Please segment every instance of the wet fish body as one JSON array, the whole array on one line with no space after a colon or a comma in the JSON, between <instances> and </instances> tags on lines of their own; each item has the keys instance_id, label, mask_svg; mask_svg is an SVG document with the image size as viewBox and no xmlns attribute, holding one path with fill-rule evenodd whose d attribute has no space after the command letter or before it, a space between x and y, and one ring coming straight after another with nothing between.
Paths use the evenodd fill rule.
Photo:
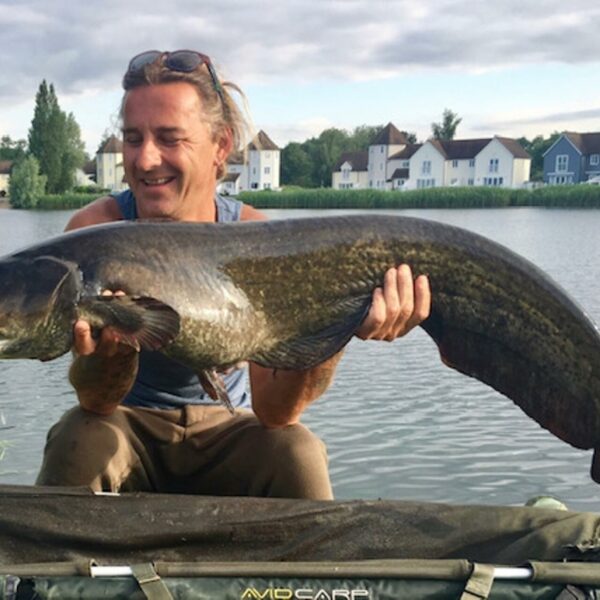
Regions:
<instances>
[{"instance_id":1,"label":"wet fish body","mask_svg":"<svg viewBox=\"0 0 600 600\"><path fill-rule=\"evenodd\" d=\"M323 361L346 344L369 309L373 288L382 284L386 269L404 263L429 276L433 295L432 315L421 325L435 341L445 364L486 383L507 396L544 427L575 448L600 448L600 333L589 317L564 291L537 267L500 245L462 229L425 220L404 217L356 216L226 224L168 223L114 223L74 231L0 260L0 358L55 358L71 349L73 320L83 315L98 326L111 324L126 331L132 344L161 350L203 376L245 360L280 369L305 369ZM124 290L126 298L109 300L98 297L103 289Z\"/></svg>"}]
</instances>

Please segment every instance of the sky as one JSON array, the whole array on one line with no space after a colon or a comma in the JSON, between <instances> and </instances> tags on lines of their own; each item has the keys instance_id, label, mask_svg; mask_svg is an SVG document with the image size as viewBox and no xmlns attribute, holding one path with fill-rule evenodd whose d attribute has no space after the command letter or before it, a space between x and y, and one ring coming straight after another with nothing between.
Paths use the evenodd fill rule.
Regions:
<instances>
[{"instance_id":1,"label":"sky","mask_svg":"<svg viewBox=\"0 0 600 600\"><path fill-rule=\"evenodd\" d=\"M0 0L0 135L26 139L33 114L35 92L43 78L54 84L61 108L75 115L88 151L93 155L105 131L119 132L120 81L131 56L148 49L173 50L187 47L210 55L223 79L237 83L245 92L255 130L264 129L279 147L317 135L328 126L350 130L359 125L384 125L391 121L400 129L415 133L421 142L431 136L431 123L439 121L446 107L462 118L456 137L460 139L498 135L510 137L548 135L555 131L600 131L600 3L587 0L307 0L162 0L93 0L85 3L68 0Z\"/></svg>"}]
</instances>

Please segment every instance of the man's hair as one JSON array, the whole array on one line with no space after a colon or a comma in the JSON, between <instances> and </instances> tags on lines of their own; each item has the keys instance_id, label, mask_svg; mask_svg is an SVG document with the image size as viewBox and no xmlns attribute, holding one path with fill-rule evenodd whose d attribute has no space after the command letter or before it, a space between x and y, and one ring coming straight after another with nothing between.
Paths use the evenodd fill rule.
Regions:
<instances>
[{"instance_id":1,"label":"man's hair","mask_svg":"<svg viewBox=\"0 0 600 600\"><path fill-rule=\"evenodd\" d=\"M215 88L214 83L208 70L203 64L192 72L173 71L164 65L164 62L160 56L157 60L133 72L127 72L123 79L123 88L125 92L121 103L120 116L122 121L125 101L128 91L138 87L178 82L187 82L195 88L201 100L204 114L215 138L225 129L229 129L232 135L233 145L231 154L244 153L251 127L249 122L246 97L240 88L234 83L227 81L221 81L221 95ZM240 97L245 108L241 110L230 92L236 92ZM226 163L219 167L217 175L219 179L226 174Z\"/></svg>"}]
</instances>

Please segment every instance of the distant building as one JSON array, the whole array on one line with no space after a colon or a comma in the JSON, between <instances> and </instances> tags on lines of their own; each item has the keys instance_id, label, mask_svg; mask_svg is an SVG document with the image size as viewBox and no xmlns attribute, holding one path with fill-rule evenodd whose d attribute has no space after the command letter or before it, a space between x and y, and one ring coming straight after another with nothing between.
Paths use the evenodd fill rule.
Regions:
<instances>
[{"instance_id":1,"label":"distant building","mask_svg":"<svg viewBox=\"0 0 600 600\"><path fill-rule=\"evenodd\" d=\"M124 179L123 156L123 144L116 136L111 135L101 147L96 156L96 173L98 186L113 191L119 191L125 189L127 186Z\"/></svg>"},{"instance_id":2,"label":"distant building","mask_svg":"<svg viewBox=\"0 0 600 600\"><path fill-rule=\"evenodd\" d=\"M76 169L75 177L77 186L96 186L96 160L90 160L85 163L82 168Z\"/></svg>"},{"instance_id":3,"label":"distant building","mask_svg":"<svg viewBox=\"0 0 600 600\"><path fill-rule=\"evenodd\" d=\"M10 175L13 165L13 161L7 160L2 160L0 163L0 197L5 197L8 195Z\"/></svg>"},{"instance_id":4,"label":"distant building","mask_svg":"<svg viewBox=\"0 0 600 600\"><path fill-rule=\"evenodd\" d=\"M600 176L600 132L588 133L564 132L544 154L543 172L544 182L550 184L574 184L590 180L594 177Z\"/></svg>"},{"instance_id":5,"label":"distant building","mask_svg":"<svg viewBox=\"0 0 600 600\"><path fill-rule=\"evenodd\" d=\"M361 152L351 152L343 153L335 167L335 170L332 175L332 187L335 189L364 189L368 187L368 160L369 156L367 151Z\"/></svg>"},{"instance_id":6,"label":"distant building","mask_svg":"<svg viewBox=\"0 0 600 600\"><path fill-rule=\"evenodd\" d=\"M368 187L381 190L414 189L445 186L493 186L515 188L524 185L530 178L531 158L515 139L496 136L491 138L442 141L431 139L422 144L409 143L406 135L390 123L378 133L369 148L365 167L363 153L345 153L339 160L332 175L332 187L336 189ZM367 176L366 183L364 177L365 172Z\"/></svg>"},{"instance_id":7,"label":"distant building","mask_svg":"<svg viewBox=\"0 0 600 600\"><path fill-rule=\"evenodd\" d=\"M404 149L409 143L406 134L400 131L390 122L381 130L369 146L368 155L368 173L369 187L383 190L388 188L388 183L395 168L389 165L389 161L390 157Z\"/></svg>"},{"instance_id":8,"label":"distant building","mask_svg":"<svg viewBox=\"0 0 600 600\"><path fill-rule=\"evenodd\" d=\"M235 153L230 156L227 163L227 172L224 178L220 181L217 189L221 193L235 195L243 191L276 190L280 189L280 149L262 129L248 145L244 153Z\"/></svg>"}]
</instances>

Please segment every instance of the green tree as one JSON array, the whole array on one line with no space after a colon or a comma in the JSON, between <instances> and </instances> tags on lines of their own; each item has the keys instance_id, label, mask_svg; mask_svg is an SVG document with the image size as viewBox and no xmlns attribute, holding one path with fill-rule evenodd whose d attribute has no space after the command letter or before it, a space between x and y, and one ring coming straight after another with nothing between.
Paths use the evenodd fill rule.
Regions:
<instances>
[{"instance_id":1,"label":"green tree","mask_svg":"<svg viewBox=\"0 0 600 600\"><path fill-rule=\"evenodd\" d=\"M52 193L63 193L72 188L76 168L82 166L84 161L83 145L81 141L79 128L72 114L66 115L60 108L53 85L43 80L39 87L36 97L34 115L29 132L29 151L39 160L40 170L47 178L47 192Z\"/></svg>"},{"instance_id":2,"label":"green tree","mask_svg":"<svg viewBox=\"0 0 600 600\"><path fill-rule=\"evenodd\" d=\"M302 144L295 142L291 142L282 150L281 169L282 184L287 185L294 185L304 187L313 187L312 174L312 160Z\"/></svg>"},{"instance_id":3,"label":"green tree","mask_svg":"<svg viewBox=\"0 0 600 600\"><path fill-rule=\"evenodd\" d=\"M438 140L450 140L454 139L458 125L461 123L462 119L458 117L458 115L449 109L445 108L443 112L441 123L432 123L431 125L433 137Z\"/></svg>"},{"instance_id":4,"label":"green tree","mask_svg":"<svg viewBox=\"0 0 600 600\"><path fill-rule=\"evenodd\" d=\"M536 136L530 142L526 137L522 137L517 140L521 145L530 155L532 160L531 165L531 172L530 177L531 181L543 181L543 160L545 152L553 145L560 135L560 132L554 132L547 138L545 138L541 135Z\"/></svg>"},{"instance_id":5,"label":"green tree","mask_svg":"<svg viewBox=\"0 0 600 600\"><path fill-rule=\"evenodd\" d=\"M16 163L12 170L9 185L9 193L10 203L13 208L35 208L41 196L43 196L46 184L46 176L40 173L39 164L37 160L34 156L30 155L23 158Z\"/></svg>"},{"instance_id":6,"label":"green tree","mask_svg":"<svg viewBox=\"0 0 600 600\"><path fill-rule=\"evenodd\" d=\"M10 136L5 135L0 138L0 160L8 160L17 161L24 157L26 152L26 141L22 139L13 141Z\"/></svg>"}]
</instances>

